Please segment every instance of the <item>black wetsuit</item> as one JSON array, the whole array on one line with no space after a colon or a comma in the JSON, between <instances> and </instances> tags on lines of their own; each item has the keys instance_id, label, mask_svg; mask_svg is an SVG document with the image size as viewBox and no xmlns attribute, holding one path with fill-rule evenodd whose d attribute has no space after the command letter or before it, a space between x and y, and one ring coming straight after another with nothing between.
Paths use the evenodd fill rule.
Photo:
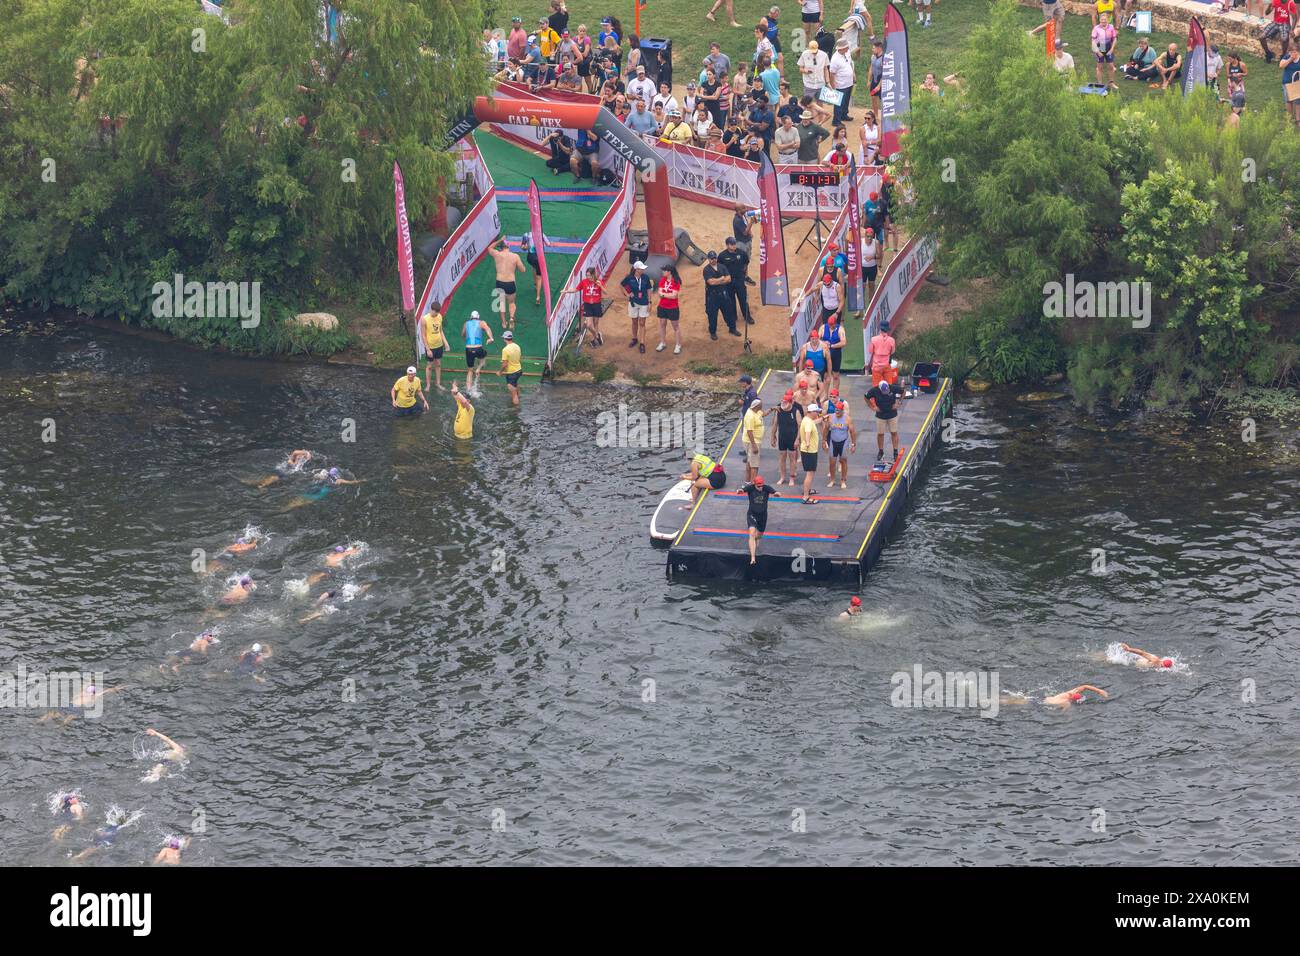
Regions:
<instances>
[{"instance_id":1,"label":"black wetsuit","mask_svg":"<svg viewBox=\"0 0 1300 956\"><path fill-rule=\"evenodd\" d=\"M747 494L749 501L747 513L747 526L755 528L760 534L765 532L768 513L768 500L774 493L773 487L767 485L759 486L752 481L742 486L741 490Z\"/></svg>"}]
</instances>

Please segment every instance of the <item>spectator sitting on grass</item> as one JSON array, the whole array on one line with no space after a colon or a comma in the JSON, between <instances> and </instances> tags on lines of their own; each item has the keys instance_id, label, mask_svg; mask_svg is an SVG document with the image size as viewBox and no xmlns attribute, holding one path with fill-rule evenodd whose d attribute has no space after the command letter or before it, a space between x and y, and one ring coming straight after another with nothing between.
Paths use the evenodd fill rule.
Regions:
<instances>
[{"instance_id":1,"label":"spectator sitting on grass","mask_svg":"<svg viewBox=\"0 0 1300 956\"><path fill-rule=\"evenodd\" d=\"M1126 65L1122 68L1124 75L1131 80L1152 80L1156 75L1156 51L1150 46L1146 37L1142 37Z\"/></svg>"},{"instance_id":2,"label":"spectator sitting on grass","mask_svg":"<svg viewBox=\"0 0 1300 956\"><path fill-rule=\"evenodd\" d=\"M1178 50L1177 44L1170 43L1166 53L1158 57L1155 62L1156 69L1162 80L1160 84L1152 83L1151 88L1167 89L1170 83L1181 76L1182 57Z\"/></svg>"}]
</instances>

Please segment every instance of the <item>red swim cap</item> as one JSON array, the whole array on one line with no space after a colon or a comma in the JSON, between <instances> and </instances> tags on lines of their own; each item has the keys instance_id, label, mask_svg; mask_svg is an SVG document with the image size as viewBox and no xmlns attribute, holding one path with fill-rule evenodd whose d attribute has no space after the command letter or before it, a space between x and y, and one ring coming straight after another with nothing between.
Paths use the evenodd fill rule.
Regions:
<instances>
[{"instance_id":1,"label":"red swim cap","mask_svg":"<svg viewBox=\"0 0 1300 956\"><path fill-rule=\"evenodd\" d=\"M1165 668L1172 668L1174 664L1173 660L1169 658L1166 658L1161 661L1161 666Z\"/></svg>"},{"instance_id":2,"label":"red swim cap","mask_svg":"<svg viewBox=\"0 0 1300 956\"><path fill-rule=\"evenodd\" d=\"M814 363L810 360L805 360L805 368L814 368Z\"/></svg>"},{"instance_id":3,"label":"red swim cap","mask_svg":"<svg viewBox=\"0 0 1300 956\"><path fill-rule=\"evenodd\" d=\"M1077 702L1083 700L1083 694L1078 692L1071 692L1069 696L1071 700Z\"/></svg>"},{"instance_id":4,"label":"red swim cap","mask_svg":"<svg viewBox=\"0 0 1300 956\"><path fill-rule=\"evenodd\" d=\"M827 285L831 284L833 280L833 276L829 274L823 274L823 284Z\"/></svg>"},{"instance_id":5,"label":"red swim cap","mask_svg":"<svg viewBox=\"0 0 1300 956\"><path fill-rule=\"evenodd\" d=\"M783 398L787 401L792 400L794 395L793 390L787 390L784 394Z\"/></svg>"},{"instance_id":6,"label":"red swim cap","mask_svg":"<svg viewBox=\"0 0 1300 956\"><path fill-rule=\"evenodd\" d=\"M760 475L756 475L754 479L754 484L759 487L764 486L764 478Z\"/></svg>"},{"instance_id":7,"label":"red swim cap","mask_svg":"<svg viewBox=\"0 0 1300 956\"><path fill-rule=\"evenodd\" d=\"M850 600L850 605L856 607L861 605L861 598L857 596L853 596Z\"/></svg>"},{"instance_id":8,"label":"red swim cap","mask_svg":"<svg viewBox=\"0 0 1300 956\"><path fill-rule=\"evenodd\" d=\"M829 251L834 251L838 249L837 244L833 241L827 243L826 249Z\"/></svg>"},{"instance_id":9,"label":"red swim cap","mask_svg":"<svg viewBox=\"0 0 1300 956\"><path fill-rule=\"evenodd\" d=\"M879 198L879 194L876 192L869 193L869 200L875 200Z\"/></svg>"},{"instance_id":10,"label":"red swim cap","mask_svg":"<svg viewBox=\"0 0 1300 956\"><path fill-rule=\"evenodd\" d=\"M838 397L839 394L838 389L831 389L829 393L831 397Z\"/></svg>"}]
</instances>

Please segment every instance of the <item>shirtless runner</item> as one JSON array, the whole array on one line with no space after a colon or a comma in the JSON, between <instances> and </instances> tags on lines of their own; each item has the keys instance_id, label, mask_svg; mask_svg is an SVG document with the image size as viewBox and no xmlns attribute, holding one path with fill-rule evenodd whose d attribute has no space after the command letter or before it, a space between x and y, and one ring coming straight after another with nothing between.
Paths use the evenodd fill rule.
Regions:
<instances>
[{"instance_id":1,"label":"shirtless runner","mask_svg":"<svg viewBox=\"0 0 1300 956\"><path fill-rule=\"evenodd\" d=\"M502 329L511 329L515 328L516 308L516 273L526 273L526 267L518 254L509 249L504 238L500 238L496 244L488 249L494 261L496 280L496 289L500 291L493 299L501 303L499 310L502 315Z\"/></svg>"}]
</instances>

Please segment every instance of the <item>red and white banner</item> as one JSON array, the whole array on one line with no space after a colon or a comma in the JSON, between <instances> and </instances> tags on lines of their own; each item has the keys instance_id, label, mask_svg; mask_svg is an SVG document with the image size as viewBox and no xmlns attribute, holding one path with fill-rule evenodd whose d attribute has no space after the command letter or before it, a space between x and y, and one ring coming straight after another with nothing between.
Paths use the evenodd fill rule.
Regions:
<instances>
[{"instance_id":1,"label":"red and white banner","mask_svg":"<svg viewBox=\"0 0 1300 956\"><path fill-rule=\"evenodd\" d=\"M761 230L759 245L760 285L760 298L763 305L790 306L789 280L783 234L783 227L776 170L768 157L762 155L760 161L761 172L759 180L760 188L759 218Z\"/></svg>"},{"instance_id":2,"label":"red and white banner","mask_svg":"<svg viewBox=\"0 0 1300 956\"><path fill-rule=\"evenodd\" d=\"M855 312L863 309L863 278L862 269L859 191L856 184L856 160L850 157L849 191L845 209L846 224L845 233L847 240L844 245L846 257L846 311Z\"/></svg>"},{"instance_id":3,"label":"red and white banner","mask_svg":"<svg viewBox=\"0 0 1300 956\"><path fill-rule=\"evenodd\" d=\"M895 317L901 315L932 268L937 246L933 236L912 237L884 270L863 319L864 354L868 354L869 341L879 330L880 322L886 320L894 321Z\"/></svg>"},{"instance_id":4,"label":"red and white banner","mask_svg":"<svg viewBox=\"0 0 1300 956\"><path fill-rule=\"evenodd\" d=\"M545 242L541 219L541 201L538 188L534 179L530 179L530 183L527 200L530 216L530 227L532 248L538 259L539 271L546 300L546 320L549 326L552 312L552 295L547 270L545 254Z\"/></svg>"},{"instance_id":5,"label":"red and white banner","mask_svg":"<svg viewBox=\"0 0 1300 956\"><path fill-rule=\"evenodd\" d=\"M617 265L625 247L636 204L635 178L629 176L624 182L618 197L579 254L576 263L552 312L548 332L548 365L553 361L580 310L581 296L576 287L588 268L594 267L602 280L607 280Z\"/></svg>"},{"instance_id":6,"label":"red and white banner","mask_svg":"<svg viewBox=\"0 0 1300 956\"><path fill-rule=\"evenodd\" d=\"M400 280L403 308L409 313L414 307L414 299L413 258L410 232L404 192L404 182L399 164L394 161L395 212L397 231L399 276Z\"/></svg>"},{"instance_id":7,"label":"red and white banner","mask_svg":"<svg viewBox=\"0 0 1300 956\"><path fill-rule=\"evenodd\" d=\"M464 164L462 171L479 186L486 184L486 190L452 233L438 254L415 312L417 356L425 353L422 325L418 320L425 312L430 302L438 302L444 315L448 314L452 297L463 280L486 255L491 244L502 233L495 188L485 164L468 138L468 146L457 165Z\"/></svg>"}]
</instances>

